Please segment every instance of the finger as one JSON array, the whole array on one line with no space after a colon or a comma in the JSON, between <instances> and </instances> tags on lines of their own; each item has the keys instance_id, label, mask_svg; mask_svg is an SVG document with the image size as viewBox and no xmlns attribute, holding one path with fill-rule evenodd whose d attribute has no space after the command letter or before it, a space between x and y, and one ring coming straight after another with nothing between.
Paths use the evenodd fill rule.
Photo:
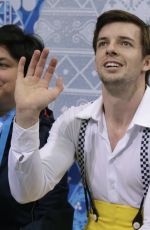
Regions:
<instances>
[{"instance_id":1,"label":"finger","mask_svg":"<svg viewBox=\"0 0 150 230\"><path fill-rule=\"evenodd\" d=\"M35 72L34 73L35 77L41 78L43 72L47 59L49 53L49 49L48 48L44 48L40 56L40 58L37 65L36 64Z\"/></svg>"},{"instance_id":2,"label":"finger","mask_svg":"<svg viewBox=\"0 0 150 230\"><path fill-rule=\"evenodd\" d=\"M56 80L56 87L59 93L62 91L63 91L64 88L63 83L63 79L64 78L60 77Z\"/></svg>"},{"instance_id":3,"label":"finger","mask_svg":"<svg viewBox=\"0 0 150 230\"><path fill-rule=\"evenodd\" d=\"M63 86L63 79L62 78L58 78L56 81L56 86L50 90L50 99L49 97L50 101L51 101L55 100L60 93L62 92L64 87Z\"/></svg>"},{"instance_id":4,"label":"finger","mask_svg":"<svg viewBox=\"0 0 150 230\"><path fill-rule=\"evenodd\" d=\"M56 58L52 58L44 75L44 79L49 82L50 82L51 79L56 68L57 63L57 59Z\"/></svg>"},{"instance_id":5,"label":"finger","mask_svg":"<svg viewBox=\"0 0 150 230\"><path fill-rule=\"evenodd\" d=\"M34 75L37 64L39 61L41 53L40 50L35 50L32 56L29 66L27 71L27 75L25 76L33 76Z\"/></svg>"},{"instance_id":6,"label":"finger","mask_svg":"<svg viewBox=\"0 0 150 230\"><path fill-rule=\"evenodd\" d=\"M26 60L26 58L25 57L21 57L19 61L18 66L17 77L24 78L24 68Z\"/></svg>"}]
</instances>

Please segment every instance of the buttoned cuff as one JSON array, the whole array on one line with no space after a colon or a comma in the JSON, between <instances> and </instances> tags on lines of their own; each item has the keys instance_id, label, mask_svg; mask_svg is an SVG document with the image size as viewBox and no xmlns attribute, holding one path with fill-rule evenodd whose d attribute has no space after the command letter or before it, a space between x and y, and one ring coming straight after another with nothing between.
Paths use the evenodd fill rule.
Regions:
<instances>
[{"instance_id":1,"label":"buttoned cuff","mask_svg":"<svg viewBox=\"0 0 150 230\"><path fill-rule=\"evenodd\" d=\"M29 128L25 129L19 126L14 120L12 136L11 143L11 148L16 152L21 153L25 152L28 153L33 151L39 148L39 121L33 126Z\"/></svg>"}]
</instances>

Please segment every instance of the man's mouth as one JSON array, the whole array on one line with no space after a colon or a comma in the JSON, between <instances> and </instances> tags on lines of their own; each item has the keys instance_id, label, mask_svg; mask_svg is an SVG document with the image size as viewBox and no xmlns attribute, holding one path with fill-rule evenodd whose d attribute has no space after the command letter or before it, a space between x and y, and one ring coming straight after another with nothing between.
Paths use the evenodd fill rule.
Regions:
<instances>
[{"instance_id":1,"label":"man's mouth","mask_svg":"<svg viewBox=\"0 0 150 230\"><path fill-rule=\"evenodd\" d=\"M115 68L122 67L122 64L121 63L110 61L112 62L108 62L104 63L104 67L107 68Z\"/></svg>"}]
</instances>

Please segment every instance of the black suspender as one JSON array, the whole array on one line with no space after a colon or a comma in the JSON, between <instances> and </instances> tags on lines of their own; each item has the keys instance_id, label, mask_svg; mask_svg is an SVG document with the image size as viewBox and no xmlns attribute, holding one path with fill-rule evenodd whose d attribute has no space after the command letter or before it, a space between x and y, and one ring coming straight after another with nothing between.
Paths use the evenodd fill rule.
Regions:
<instances>
[{"instance_id":1,"label":"black suspender","mask_svg":"<svg viewBox=\"0 0 150 230\"><path fill-rule=\"evenodd\" d=\"M76 157L80 170L83 185L84 189L85 199L87 212L87 216L89 214L89 210L92 211L95 221L98 221L99 214L94 204L93 198L88 185L86 177L85 158L84 148L85 140L85 134L89 119L87 120L82 120L79 133L77 150L76 151ZM141 227L143 220L142 212L143 208L144 199L147 193L149 185L150 185L150 165L148 157L148 147L150 135L150 128L144 128L143 131L141 146L140 153L140 158L141 174L143 186L143 198L141 202L140 208L137 214L132 223L134 229L138 229ZM89 208L90 205L90 210Z\"/></svg>"},{"instance_id":2,"label":"black suspender","mask_svg":"<svg viewBox=\"0 0 150 230\"><path fill-rule=\"evenodd\" d=\"M84 148L85 140L85 133L87 125L89 120L82 120L82 122L80 128L78 140L78 145L76 153L76 157L80 170L82 181L84 189L85 199L86 204L87 216L89 215L89 207L90 205L90 210L92 213L95 220L95 221L99 221L98 220L99 215L97 210L94 204L94 199L93 201L92 195L89 188L86 178L85 158Z\"/></svg>"},{"instance_id":3,"label":"black suspender","mask_svg":"<svg viewBox=\"0 0 150 230\"><path fill-rule=\"evenodd\" d=\"M140 160L141 171L143 187L143 193L144 197L146 196L150 183L150 164L148 156L148 147L150 135L150 128L144 128L143 133L141 145Z\"/></svg>"},{"instance_id":4,"label":"black suspender","mask_svg":"<svg viewBox=\"0 0 150 230\"><path fill-rule=\"evenodd\" d=\"M150 183L150 164L148 156L148 149L150 134L150 128L145 127L143 130L142 140L141 142L140 157L141 175L143 187L143 198L140 205L140 208L137 214L132 223L134 229L139 229L141 226L143 222L143 217L142 213L143 209L144 199L147 193Z\"/></svg>"}]
</instances>

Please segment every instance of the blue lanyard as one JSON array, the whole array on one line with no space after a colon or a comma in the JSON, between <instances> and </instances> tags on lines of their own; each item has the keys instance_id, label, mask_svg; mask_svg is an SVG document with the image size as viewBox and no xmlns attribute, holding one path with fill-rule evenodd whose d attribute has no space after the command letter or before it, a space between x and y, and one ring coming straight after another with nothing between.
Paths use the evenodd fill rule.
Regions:
<instances>
[{"instance_id":1,"label":"blue lanyard","mask_svg":"<svg viewBox=\"0 0 150 230\"><path fill-rule=\"evenodd\" d=\"M6 121L4 121L2 128L0 139L0 163L1 163L3 156L7 140L11 124L13 119L15 115L15 110L12 110L8 115L8 119L7 117Z\"/></svg>"}]
</instances>

